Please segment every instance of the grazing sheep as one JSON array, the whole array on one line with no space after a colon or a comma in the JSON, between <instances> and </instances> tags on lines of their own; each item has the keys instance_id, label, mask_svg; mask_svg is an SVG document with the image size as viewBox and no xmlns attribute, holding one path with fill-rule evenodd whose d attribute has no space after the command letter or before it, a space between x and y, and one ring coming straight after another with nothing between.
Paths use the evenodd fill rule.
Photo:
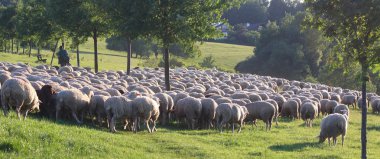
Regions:
<instances>
[{"instance_id":1,"label":"grazing sheep","mask_svg":"<svg viewBox=\"0 0 380 159\"><path fill-rule=\"evenodd\" d=\"M334 109L333 113L346 114L348 118L349 116L349 110L348 106L344 104L339 104L341 105L337 105Z\"/></svg>"},{"instance_id":2,"label":"grazing sheep","mask_svg":"<svg viewBox=\"0 0 380 159\"><path fill-rule=\"evenodd\" d=\"M107 116L104 104L105 102L109 97L110 96L95 95L91 97L90 101L89 110L89 114L92 120L93 120L94 116L95 116L100 126L101 125L102 125L103 118L104 119L107 119ZM107 127L109 127L108 119L107 122Z\"/></svg>"},{"instance_id":3,"label":"grazing sheep","mask_svg":"<svg viewBox=\"0 0 380 159\"><path fill-rule=\"evenodd\" d=\"M329 101L329 99L324 99L320 100L321 109L321 112L322 116L323 116L327 114L328 114L327 111L327 104Z\"/></svg>"},{"instance_id":4,"label":"grazing sheep","mask_svg":"<svg viewBox=\"0 0 380 159\"><path fill-rule=\"evenodd\" d=\"M245 106L243 109L242 107L236 104L232 104L232 117L230 123L231 121L232 129L232 133L234 133L234 131L235 123L239 125L239 128L238 133L242 132L241 131L242 125L243 127L244 120L246 117L248 113L248 111Z\"/></svg>"},{"instance_id":5,"label":"grazing sheep","mask_svg":"<svg viewBox=\"0 0 380 159\"><path fill-rule=\"evenodd\" d=\"M371 100L371 104L372 110L374 114L376 113L380 114L380 98L376 97L377 98L372 98Z\"/></svg>"},{"instance_id":6,"label":"grazing sheep","mask_svg":"<svg viewBox=\"0 0 380 159\"><path fill-rule=\"evenodd\" d=\"M278 95L274 97L273 100L277 102L278 108L278 112L281 112L283 104L287 101L286 100L282 95Z\"/></svg>"},{"instance_id":7,"label":"grazing sheep","mask_svg":"<svg viewBox=\"0 0 380 159\"><path fill-rule=\"evenodd\" d=\"M332 114L334 110L335 107L338 106L339 103L334 100L331 100L327 102L326 105L326 113L328 114Z\"/></svg>"},{"instance_id":8,"label":"grazing sheep","mask_svg":"<svg viewBox=\"0 0 380 159\"><path fill-rule=\"evenodd\" d=\"M201 119L202 125L205 128L209 129L213 126L212 122L215 118L216 110L218 105L213 99L209 98L203 98L205 99L201 99L202 107Z\"/></svg>"},{"instance_id":9,"label":"grazing sheep","mask_svg":"<svg viewBox=\"0 0 380 159\"><path fill-rule=\"evenodd\" d=\"M6 80L11 79L12 79L11 75L9 74L0 74L0 84L2 84L3 85Z\"/></svg>"},{"instance_id":10,"label":"grazing sheep","mask_svg":"<svg viewBox=\"0 0 380 159\"><path fill-rule=\"evenodd\" d=\"M160 102L159 101L160 105L159 109L160 111L160 122L162 125L166 125L168 120L169 120L169 113L173 111L174 102L172 97L169 95L165 93L158 93L154 95L155 97L159 98Z\"/></svg>"},{"instance_id":11,"label":"grazing sheep","mask_svg":"<svg viewBox=\"0 0 380 159\"><path fill-rule=\"evenodd\" d=\"M363 104L363 102L362 97L360 97L357 102L358 108L361 109ZM369 108L369 103L367 99L365 99L367 104L367 108Z\"/></svg>"},{"instance_id":12,"label":"grazing sheep","mask_svg":"<svg viewBox=\"0 0 380 159\"><path fill-rule=\"evenodd\" d=\"M221 105L220 103L216 109L216 119L217 127L221 133L224 130L222 130L225 124L226 124L231 120L232 116L232 103L222 103Z\"/></svg>"},{"instance_id":13,"label":"grazing sheep","mask_svg":"<svg viewBox=\"0 0 380 159\"><path fill-rule=\"evenodd\" d=\"M68 109L71 113L71 114L78 124L82 124L83 120L84 113L88 110L89 107L90 97L86 96L88 95L83 93L80 90L76 89L71 89L67 90L64 90L57 93L56 104L56 120L60 119L59 118L59 114L62 109ZM81 118L81 120L80 121L76 113L79 113Z\"/></svg>"},{"instance_id":14,"label":"grazing sheep","mask_svg":"<svg viewBox=\"0 0 380 159\"><path fill-rule=\"evenodd\" d=\"M256 121L256 119L260 119L264 121L266 124L266 130L270 130L272 125L273 117L274 119L276 112L275 114L276 109L275 108L271 103L264 101L257 101L259 102L250 103L245 106L247 108L248 112L248 114L246 118L248 121L251 120L253 121L253 126L254 124L257 128Z\"/></svg>"},{"instance_id":15,"label":"grazing sheep","mask_svg":"<svg viewBox=\"0 0 380 159\"><path fill-rule=\"evenodd\" d=\"M299 119L299 113L300 107L300 103L294 99L291 99L287 101L283 104L282 112L281 110L281 116L284 117L292 117L293 121L295 119Z\"/></svg>"},{"instance_id":16,"label":"grazing sheep","mask_svg":"<svg viewBox=\"0 0 380 159\"><path fill-rule=\"evenodd\" d=\"M318 113L318 109L316 105L312 102L305 102L307 103L303 103L303 105L301 107L301 116L302 120L306 121L305 122L305 125L308 127L312 127L312 123L313 121L316 117Z\"/></svg>"},{"instance_id":17,"label":"grazing sheep","mask_svg":"<svg viewBox=\"0 0 380 159\"><path fill-rule=\"evenodd\" d=\"M352 95L344 95L342 98L342 104L345 104L349 106L352 105L354 109L355 109L357 101L357 100L356 96Z\"/></svg>"},{"instance_id":18,"label":"grazing sheep","mask_svg":"<svg viewBox=\"0 0 380 159\"><path fill-rule=\"evenodd\" d=\"M40 99L41 103L39 107L40 110L39 115L43 117L47 117L53 119L55 116L55 105L51 102L55 99L52 97L56 95L56 92L51 85L45 85L43 86L42 86L41 90L36 90L38 98Z\"/></svg>"},{"instance_id":19,"label":"grazing sheep","mask_svg":"<svg viewBox=\"0 0 380 159\"><path fill-rule=\"evenodd\" d=\"M19 119L21 120L21 116L22 114L25 120L29 111L39 111L39 105L40 101L39 100L36 92L32 86L27 80L14 78L13 79L9 79L4 82L1 88L1 99L3 111L5 116L8 116L8 112L10 108L15 108Z\"/></svg>"},{"instance_id":20,"label":"grazing sheep","mask_svg":"<svg viewBox=\"0 0 380 159\"><path fill-rule=\"evenodd\" d=\"M195 129L195 124L199 122L197 121L200 119L202 111L202 105L201 100L197 99L193 97L187 97L182 99L177 102L177 105L182 107L184 114L186 118L187 124L189 129Z\"/></svg>"},{"instance_id":21,"label":"grazing sheep","mask_svg":"<svg viewBox=\"0 0 380 159\"><path fill-rule=\"evenodd\" d=\"M333 100L339 103L341 103L341 98L338 94L335 94L331 95L331 100Z\"/></svg>"},{"instance_id":22,"label":"grazing sheep","mask_svg":"<svg viewBox=\"0 0 380 159\"><path fill-rule=\"evenodd\" d=\"M218 105L224 103L232 103L232 100L228 98L224 97L223 98L219 98L215 100Z\"/></svg>"},{"instance_id":23,"label":"grazing sheep","mask_svg":"<svg viewBox=\"0 0 380 159\"><path fill-rule=\"evenodd\" d=\"M319 142L322 143L326 140L327 137L330 146L330 138L333 138L333 144L336 145L337 141L337 137L340 135L342 135L342 147L344 144L344 139L347 132L348 123L348 119L347 115L344 114L344 115L336 113L335 114L331 114L327 116L322 119L320 127L321 129L319 137Z\"/></svg>"},{"instance_id":24,"label":"grazing sheep","mask_svg":"<svg viewBox=\"0 0 380 159\"><path fill-rule=\"evenodd\" d=\"M159 107L159 101L157 101L149 97L136 97L132 102L132 106L134 111L136 111L137 115L144 121L147 129L149 133L152 133L153 131L157 131L156 126L156 122L159 117L160 112ZM150 128L149 123L149 121L152 121L152 128ZM135 132L136 132L138 122L135 126Z\"/></svg>"},{"instance_id":25,"label":"grazing sheep","mask_svg":"<svg viewBox=\"0 0 380 159\"><path fill-rule=\"evenodd\" d=\"M124 129L126 129L126 126L130 123L128 122L132 122L132 130L134 131L135 125L137 121L136 116L134 113L132 105L132 101L127 98L128 97L120 96L109 97L105 102L104 105L106 111L107 119L109 124L110 132L116 132L115 123L116 125L116 120L118 120L122 119L125 123Z\"/></svg>"},{"instance_id":26,"label":"grazing sheep","mask_svg":"<svg viewBox=\"0 0 380 159\"><path fill-rule=\"evenodd\" d=\"M114 88L109 88L104 91L108 92L111 96L121 96L122 95L119 90L118 90Z\"/></svg>"},{"instance_id":27,"label":"grazing sheep","mask_svg":"<svg viewBox=\"0 0 380 159\"><path fill-rule=\"evenodd\" d=\"M276 123L277 127L278 125L278 121L279 111L279 107L276 101L272 99L267 99L269 100L265 100L270 103L275 107L276 111L275 118L274 116Z\"/></svg>"}]
</instances>

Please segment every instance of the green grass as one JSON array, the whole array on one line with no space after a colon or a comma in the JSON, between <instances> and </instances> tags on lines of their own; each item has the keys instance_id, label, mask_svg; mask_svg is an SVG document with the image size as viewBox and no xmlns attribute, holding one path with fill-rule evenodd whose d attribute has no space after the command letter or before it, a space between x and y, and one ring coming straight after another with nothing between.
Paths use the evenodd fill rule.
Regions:
<instances>
[{"instance_id":1,"label":"green grass","mask_svg":"<svg viewBox=\"0 0 380 159\"><path fill-rule=\"evenodd\" d=\"M300 120L294 121L280 120L279 126L274 126L270 132L263 131L264 124L260 121L257 129L252 129L251 125L247 125L243 128L242 133L238 133L232 134L230 131L219 133L215 130L184 130L176 125L165 127L158 126L158 131L152 134L142 131L135 134L131 132L122 131L119 127L119 131L115 134L110 133L104 128L97 128L85 125L79 126L73 124L63 123L57 123L47 120L30 117L25 121L19 121L13 112L10 117L0 116L0 158L114 158L360 158L360 111L353 111L351 115L345 144L342 148L340 137L337 146L328 146L327 142L322 144L317 143L316 137L319 132L319 126L320 118L316 120L313 128L306 128ZM380 154L378 148L380 145L380 128L379 124L380 120L380 116L369 114L368 119L368 158L377 158Z\"/></svg>"},{"instance_id":2,"label":"green grass","mask_svg":"<svg viewBox=\"0 0 380 159\"><path fill-rule=\"evenodd\" d=\"M253 47L249 46L245 46L237 45L214 43L210 42L206 42L199 47L202 53L200 57L185 59L182 60L186 66L198 65L203 59L206 56L212 55L216 61L216 65L220 68L224 70L233 71L237 63L249 57L252 53ZM98 55L99 61L99 70L125 70L127 61L126 56L126 52L115 51L106 49L106 44L104 40L99 41L98 49L100 54ZM85 53L80 53L80 60L81 66L84 66L93 68L94 64L93 47L91 40L86 43L80 46L80 51ZM25 62L30 64L33 66L38 65L35 55L37 50L33 50L32 54L34 57L29 58L27 55L18 55L12 54L0 53L0 61L5 61L14 63L19 62ZM145 66L152 63L156 65L149 65L147 66L156 67L158 63L157 60L162 60L160 58L156 60L152 57L148 60L137 58L132 58L131 63L132 67L140 66ZM46 63L50 64L52 53L43 49L42 54L45 59L48 59ZM67 50L70 52L71 62L72 65L76 65L76 54L74 50ZM58 65L56 57L53 62L53 65ZM116 56L102 55L104 54L110 54Z\"/></svg>"}]
</instances>

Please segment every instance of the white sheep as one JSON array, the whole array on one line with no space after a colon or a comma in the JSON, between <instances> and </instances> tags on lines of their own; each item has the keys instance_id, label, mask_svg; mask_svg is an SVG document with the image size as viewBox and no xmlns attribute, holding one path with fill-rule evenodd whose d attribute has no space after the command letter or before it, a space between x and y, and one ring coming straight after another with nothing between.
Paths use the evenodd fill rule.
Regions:
<instances>
[{"instance_id":1,"label":"white sheep","mask_svg":"<svg viewBox=\"0 0 380 159\"><path fill-rule=\"evenodd\" d=\"M342 115L343 114L334 113L336 114L331 114L327 116L322 119L320 127L321 129L319 137L319 142L322 143L326 140L327 137L330 146L330 138L333 138L333 144L336 145L337 141L337 137L340 135L342 135L342 147L344 144L344 139L347 132L348 124L348 118L346 114Z\"/></svg>"},{"instance_id":2,"label":"white sheep","mask_svg":"<svg viewBox=\"0 0 380 159\"><path fill-rule=\"evenodd\" d=\"M32 86L29 81L22 79L13 78L5 81L1 88L1 100L3 108L4 115L7 116L10 108L15 108L19 119L21 119L22 114L25 120L29 111L35 111L33 110L39 111L39 100L36 91Z\"/></svg>"},{"instance_id":3,"label":"white sheep","mask_svg":"<svg viewBox=\"0 0 380 159\"><path fill-rule=\"evenodd\" d=\"M71 89L67 90L64 90L57 93L56 104L56 120L60 119L59 118L59 114L62 109L66 109L70 111L72 113L71 114L78 124L82 124L83 120L84 113L88 110L89 106L90 98L87 94L82 93L80 90L76 89ZM78 112L80 115L81 119L80 121L78 117L77 114Z\"/></svg>"}]
</instances>

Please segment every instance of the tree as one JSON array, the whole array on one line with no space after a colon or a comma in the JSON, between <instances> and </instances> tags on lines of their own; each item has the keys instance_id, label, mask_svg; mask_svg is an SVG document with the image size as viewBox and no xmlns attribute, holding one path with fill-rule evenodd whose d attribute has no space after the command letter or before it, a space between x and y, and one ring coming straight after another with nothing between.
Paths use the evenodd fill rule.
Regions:
<instances>
[{"instance_id":1,"label":"tree","mask_svg":"<svg viewBox=\"0 0 380 159\"><path fill-rule=\"evenodd\" d=\"M7 7L0 7L0 37L1 35L4 40L5 45L6 44L6 40L11 40L12 42L11 47L11 51L13 54L13 41L16 36L16 26L15 22L16 12L16 7L14 6L9 6ZM5 46L5 50L7 50L7 46Z\"/></svg>"},{"instance_id":2,"label":"tree","mask_svg":"<svg viewBox=\"0 0 380 159\"><path fill-rule=\"evenodd\" d=\"M272 21L277 21L277 22L284 17L285 17L286 12L287 8L287 5L284 0L271 0L268 8L269 20Z\"/></svg>"},{"instance_id":3,"label":"tree","mask_svg":"<svg viewBox=\"0 0 380 159\"><path fill-rule=\"evenodd\" d=\"M339 51L338 57L339 55L346 63L357 62L361 65L362 94L362 98L366 99L366 83L369 79L368 74L369 68L375 64L380 62L380 48L376 43L380 37L380 21L376 18L380 16L380 1L376 0L358 0L354 1L338 0L333 0L329 1L323 0L306 0L307 9L311 12L312 16L310 16L308 21L310 25L315 27L323 31L324 35L331 38L338 43ZM362 127L361 132L362 152L361 157L366 159L366 144L367 140L366 135L367 113L367 107L362 107ZM363 105L366 105L366 100L363 100Z\"/></svg>"},{"instance_id":4,"label":"tree","mask_svg":"<svg viewBox=\"0 0 380 159\"><path fill-rule=\"evenodd\" d=\"M104 35L109 31L108 27L109 22L109 18L106 17L106 13L102 5L102 1L84 0L79 1L77 0L47 0L48 11L54 20L55 23L59 25L68 32L71 37L78 39L84 39L88 37L92 37L94 42L94 66L95 72L98 72L98 38L103 35ZM77 40L77 42L81 42L81 40Z\"/></svg>"},{"instance_id":5,"label":"tree","mask_svg":"<svg viewBox=\"0 0 380 159\"><path fill-rule=\"evenodd\" d=\"M310 76L317 77L319 70L319 66L324 48L323 40L324 40L318 31L314 29L307 29L301 30L301 24L305 16L305 13L299 13L294 16L287 14L281 21L281 22L278 26L276 22L269 22L260 32L260 37L258 40L254 56L238 64L235 68L237 71L285 78L295 80L303 80Z\"/></svg>"},{"instance_id":6,"label":"tree","mask_svg":"<svg viewBox=\"0 0 380 159\"><path fill-rule=\"evenodd\" d=\"M153 12L152 24L154 24L155 28L152 33L154 35L161 41L164 49L165 73L165 81L166 89L170 91L169 74L169 45L177 42L189 44L193 44L195 41L214 37L218 35L218 30L212 25L221 21L222 12L239 3L239 1L226 1L204 0L199 1L189 0L184 0L180 1L174 0L157 0L152 3L154 7Z\"/></svg>"},{"instance_id":7,"label":"tree","mask_svg":"<svg viewBox=\"0 0 380 159\"><path fill-rule=\"evenodd\" d=\"M265 24L268 19L267 8L265 4L259 0L249 0L245 3L241 4L241 6L232 8L223 14L223 18L227 18L228 23L234 26L238 24L247 23L263 23Z\"/></svg>"},{"instance_id":8,"label":"tree","mask_svg":"<svg viewBox=\"0 0 380 159\"><path fill-rule=\"evenodd\" d=\"M127 64L127 73L129 76L130 71L132 48L132 41L137 39L139 37L143 37L147 35L150 31L155 26L149 20L154 15L152 14L153 8L153 0L109 0L104 2L102 6L106 6L109 16L112 20L112 24L113 28L118 36L122 36L126 38L128 47ZM140 39L139 42L143 42Z\"/></svg>"},{"instance_id":9,"label":"tree","mask_svg":"<svg viewBox=\"0 0 380 159\"><path fill-rule=\"evenodd\" d=\"M39 49L49 43L56 38L59 29L50 20L47 13L45 4L43 0L20 0L17 6L16 26L16 30L18 38L29 43L29 58L31 54L31 50L33 42Z\"/></svg>"}]
</instances>

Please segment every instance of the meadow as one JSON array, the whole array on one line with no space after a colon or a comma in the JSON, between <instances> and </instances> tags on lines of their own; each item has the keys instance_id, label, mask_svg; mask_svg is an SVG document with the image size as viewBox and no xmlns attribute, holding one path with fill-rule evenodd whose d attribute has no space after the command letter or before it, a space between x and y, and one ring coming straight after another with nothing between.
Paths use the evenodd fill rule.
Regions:
<instances>
[{"instance_id":1,"label":"meadow","mask_svg":"<svg viewBox=\"0 0 380 159\"><path fill-rule=\"evenodd\" d=\"M211 55L215 60L215 64L221 69L231 72L234 72L234 68L236 64L250 56L253 55L253 47L249 46L226 44L209 42L205 42L202 44L198 43L201 53L200 57L185 59L179 59L187 66L191 66L198 65L202 61L204 57ZM125 70L126 68L127 59L126 58L127 54L126 52L110 50L106 48L106 43L104 40L100 40L98 44L98 48L99 70ZM42 63L36 63L37 59L36 55L37 51L32 49L32 54L33 56L29 58L27 55L20 55L14 54L0 53L0 61L5 61L14 63L19 62L29 63L30 65L35 66ZM93 45L91 41L88 42L80 46L80 63L82 67L89 67L93 68L94 64ZM152 55L150 59L132 58L131 61L131 67L142 67L146 66L153 67L157 67L158 63L162 58L161 54L157 60ZM44 59L47 59L47 64L50 64L52 52L47 50L42 50L41 53ZM75 50L68 50L71 59L70 63L74 66L78 65L77 64L76 59L76 54ZM53 65L58 65L57 57L53 59Z\"/></svg>"},{"instance_id":2,"label":"meadow","mask_svg":"<svg viewBox=\"0 0 380 159\"><path fill-rule=\"evenodd\" d=\"M344 146L341 146L341 138L338 139L338 146L329 146L327 142L320 144L316 137L319 133L319 125L321 118L316 119L312 128L307 128L301 120L291 121L287 119L280 119L278 126L274 126L271 131L265 132L264 123L260 121L257 128L252 127L251 124L246 124L241 133L232 133L230 129L221 133L215 130L186 130L184 125L172 123L168 126L158 126L158 131L149 135L145 129L135 134L118 127L118 132L114 134L110 133L106 128L100 128L91 124L77 125L72 122L56 122L31 116L24 121L20 121L13 112L10 117L0 116L0 158L309 158L360 158L360 111L356 110L351 112L348 130ZM380 154L378 150L380 143L380 119L378 115L368 114L368 158L377 158Z\"/></svg>"}]
</instances>

